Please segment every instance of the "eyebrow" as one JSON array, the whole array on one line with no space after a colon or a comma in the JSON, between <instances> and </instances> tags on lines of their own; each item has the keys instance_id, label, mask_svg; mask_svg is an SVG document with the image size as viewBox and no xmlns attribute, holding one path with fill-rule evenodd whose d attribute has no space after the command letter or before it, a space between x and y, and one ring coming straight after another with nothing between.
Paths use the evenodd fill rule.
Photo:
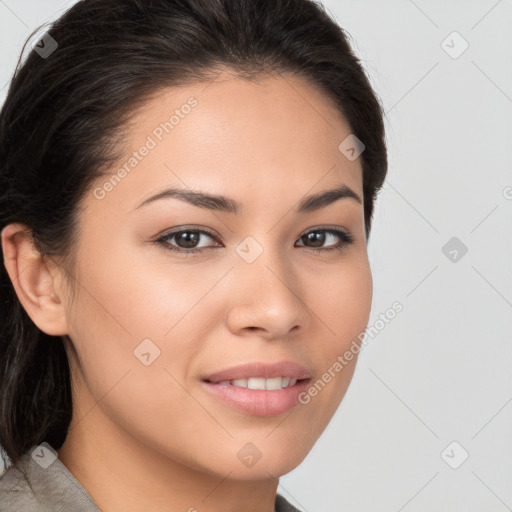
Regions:
<instances>
[{"instance_id":1,"label":"eyebrow","mask_svg":"<svg viewBox=\"0 0 512 512\"><path fill-rule=\"evenodd\" d=\"M133 209L135 210L161 199L174 198L185 201L199 208L226 213L239 214L242 209L242 205L230 198L220 195L214 195L203 192L180 188L170 187L150 197ZM354 199L362 205L362 201L359 195L346 185L341 185L340 187L303 198L296 209L296 213L306 213L316 211L333 203L338 200L346 198Z\"/></svg>"}]
</instances>

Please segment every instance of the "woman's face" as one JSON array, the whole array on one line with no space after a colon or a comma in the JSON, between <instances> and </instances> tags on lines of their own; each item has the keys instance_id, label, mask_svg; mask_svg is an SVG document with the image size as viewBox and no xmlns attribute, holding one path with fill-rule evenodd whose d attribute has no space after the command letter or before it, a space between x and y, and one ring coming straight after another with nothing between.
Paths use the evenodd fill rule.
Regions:
<instances>
[{"instance_id":1,"label":"woman's face","mask_svg":"<svg viewBox=\"0 0 512 512\"><path fill-rule=\"evenodd\" d=\"M120 444L123 437L190 468L238 479L268 478L288 473L303 460L334 414L348 387L357 357L353 342L367 326L371 306L372 284L364 228L361 161L338 149L352 131L328 99L302 79L289 75L261 78L258 84L227 76L212 83L163 90L133 118L125 156L84 197L77 254L75 302L66 304L68 332L73 344L74 416L70 430L101 439L102 425L113 425ZM226 201L198 198L187 201L172 195L153 197L170 188L225 197ZM306 202L308 197L345 186L362 200L346 195ZM280 390L289 376L299 379L295 385ZM236 366L257 363L252 367L236 372ZM234 385L214 383L238 378ZM296 374L294 364L304 368L305 374ZM342 356L352 347L352 360ZM342 233L347 232L354 240L350 244ZM218 374L235 368L235 373ZM253 380L237 382L244 376Z\"/></svg>"}]
</instances>

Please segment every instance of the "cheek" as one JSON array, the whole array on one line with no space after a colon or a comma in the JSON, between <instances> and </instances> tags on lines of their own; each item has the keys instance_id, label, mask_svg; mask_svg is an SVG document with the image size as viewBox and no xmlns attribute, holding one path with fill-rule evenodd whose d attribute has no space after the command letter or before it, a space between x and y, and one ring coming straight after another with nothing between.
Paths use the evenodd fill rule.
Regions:
<instances>
[{"instance_id":1,"label":"cheek","mask_svg":"<svg viewBox=\"0 0 512 512\"><path fill-rule=\"evenodd\" d=\"M316 292L312 298L312 308L317 316L321 326L325 328L326 338L326 350L331 358L346 350L351 344L366 328L369 318L371 308L373 285L371 271L367 257L361 256L360 258L346 264L341 263L335 271L331 271L329 275L323 277L322 285L316 287Z\"/></svg>"},{"instance_id":2,"label":"cheek","mask_svg":"<svg viewBox=\"0 0 512 512\"><path fill-rule=\"evenodd\" d=\"M76 416L85 418L84 429L87 423L101 422L101 413L129 432L139 437L159 451L166 451L172 445L173 456L191 465L190 454L194 452L193 443L198 443L197 439L190 439L190 432L210 424L210 430L220 437L225 434L211 419L183 386L187 376L188 363L202 349L194 340L199 338L198 333L197 311L204 312L200 300L218 279L213 276L193 276L192 272L171 272L169 266L161 265L151 268L134 259L120 264L112 252L97 267L82 265L79 280L83 284L72 312L70 336L77 349L79 369L75 369L81 390ZM142 352L137 349L145 338L151 341ZM146 366L142 361L148 351L151 364Z\"/></svg>"},{"instance_id":3,"label":"cheek","mask_svg":"<svg viewBox=\"0 0 512 512\"><path fill-rule=\"evenodd\" d=\"M317 410L319 421L319 429L323 429L338 407L350 384L355 368L365 330L368 323L371 307L373 288L371 271L367 257L361 257L359 260L339 266L339 270L335 272L331 271L329 280L324 279L322 287L316 287L316 293L311 295L311 308L318 320L315 325L324 333L313 337L322 345L320 351L310 348L319 363L319 373L316 381L313 381L302 403L306 408L310 405Z\"/></svg>"},{"instance_id":4,"label":"cheek","mask_svg":"<svg viewBox=\"0 0 512 512\"><path fill-rule=\"evenodd\" d=\"M84 315L95 318L94 326L98 332L129 340L133 344L146 338L168 339L186 323L190 320L200 302L225 272L222 268L204 270L198 266L195 272L193 264L178 260L170 261L171 257L166 255L163 249L160 254L150 247L151 255L146 251L133 249L117 254L113 243L111 251L98 260L98 264L93 266L83 265L78 279L85 283L87 293L83 293L79 309L84 321ZM83 260L90 259L84 255Z\"/></svg>"},{"instance_id":5,"label":"cheek","mask_svg":"<svg viewBox=\"0 0 512 512\"><path fill-rule=\"evenodd\" d=\"M146 403L150 411L158 408L158 400L173 395L174 403L181 403L184 397L173 377L180 382L185 382L190 363L201 351L201 344L221 316L215 312L222 302L213 299L209 292L227 270L219 267L211 271L194 271L191 264L186 262L170 264L164 252L151 260L144 251L117 251L114 243L100 258L83 252L77 276L79 293L70 315L70 336L75 344L86 385L96 398L103 396L128 372L123 388L131 382L127 415L131 414L131 404ZM125 394L121 394L119 407L123 407ZM152 361L150 365L144 366L144 359ZM175 383L174 391L168 386ZM88 260L97 264L87 264Z\"/></svg>"}]
</instances>

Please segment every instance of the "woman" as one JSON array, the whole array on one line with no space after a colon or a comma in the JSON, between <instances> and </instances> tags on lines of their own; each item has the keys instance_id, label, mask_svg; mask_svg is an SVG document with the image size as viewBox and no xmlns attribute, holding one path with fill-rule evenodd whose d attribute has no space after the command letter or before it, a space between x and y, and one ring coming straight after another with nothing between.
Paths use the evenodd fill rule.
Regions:
<instances>
[{"instance_id":1,"label":"woman","mask_svg":"<svg viewBox=\"0 0 512 512\"><path fill-rule=\"evenodd\" d=\"M8 457L9 468L0 480L0 510L169 511L298 511L277 492L279 478L299 465L327 426L349 386L371 307L372 281L367 252L374 202L388 171L381 106L343 32L319 5L309 0L81 0L57 20L14 75L0 118L0 224L3 252L0 342L0 443Z\"/></svg>"}]
</instances>

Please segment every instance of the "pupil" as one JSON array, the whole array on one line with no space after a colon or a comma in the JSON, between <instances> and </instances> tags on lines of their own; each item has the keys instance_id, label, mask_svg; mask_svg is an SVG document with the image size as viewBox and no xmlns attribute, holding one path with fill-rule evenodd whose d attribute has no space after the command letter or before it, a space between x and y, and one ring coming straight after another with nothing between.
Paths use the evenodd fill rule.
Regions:
<instances>
[{"instance_id":1,"label":"pupil","mask_svg":"<svg viewBox=\"0 0 512 512\"><path fill-rule=\"evenodd\" d=\"M313 232L306 235L305 235L310 242L313 242L314 246L320 246L320 247L324 244L325 240L325 233L321 232Z\"/></svg>"},{"instance_id":2,"label":"pupil","mask_svg":"<svg viewBox=\"0 0 512 512\"><path fill-rule=\"evenodd\" d=\"M199 233L195 232L183 232L179 234L177 238L181 241L182 241L186 242L185 243L184 247L182 244L182 247L189 248L193 248L198 242Z\"/></svg>"}]
</instances>

